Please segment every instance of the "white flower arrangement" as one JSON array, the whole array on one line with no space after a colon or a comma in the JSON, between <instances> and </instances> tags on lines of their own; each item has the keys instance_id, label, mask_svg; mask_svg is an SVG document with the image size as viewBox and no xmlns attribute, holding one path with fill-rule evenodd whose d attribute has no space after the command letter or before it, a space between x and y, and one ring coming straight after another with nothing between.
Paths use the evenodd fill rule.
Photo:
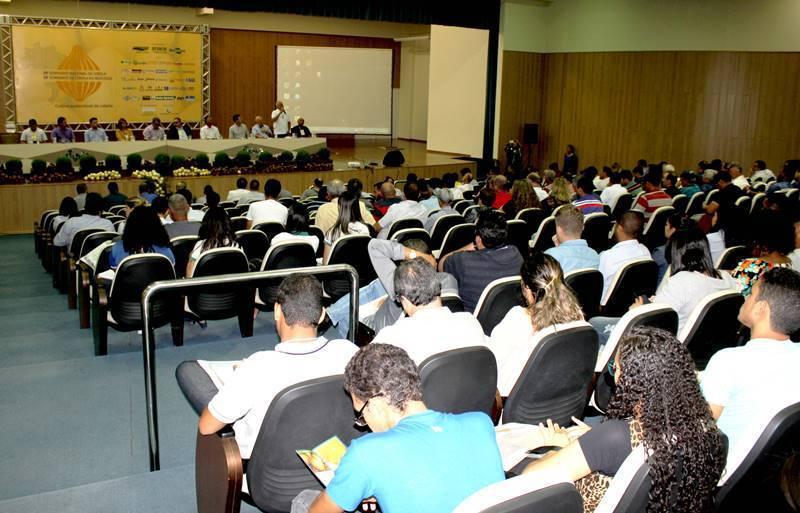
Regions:
<instances>
[{"instance_id":1,"label":"white flower arrangement","mask_svg":"<svg viewBox=\"0 0 800 513\"><path fill-rule=\"evenodd\" d=\"M154 182L156 186L156 194L160 196L164 195L166 190L165 183L165 179L157 171L153 170L150 171L146 170L137 170L132 173L132 178L145 180Z\"/></svg>"},{"instance_id":2,"label":"white flower arrangement","mask_svg":"<svg viewBox=\"0 0 800 513\"><path fill-rule=\"evenodd\" d=\"M112 180L116 180L121 179L121 174L117 171L107 171L97 172L91 173L85 176L85 180L90 181Z\"/></svg>"},{"instance_id":3,"label":"white flower arrangement","mask_svg":"<svg viewBox=\"0 0 800 513\"><path fill-rule=\"evenodd\" d=\"M193 166L188 168L184 167L173 170L173 176L178 177L185 177L206 176L211 176L211 171L207 169L198 168L198 167Z\"/></svg>"}]
</instances>

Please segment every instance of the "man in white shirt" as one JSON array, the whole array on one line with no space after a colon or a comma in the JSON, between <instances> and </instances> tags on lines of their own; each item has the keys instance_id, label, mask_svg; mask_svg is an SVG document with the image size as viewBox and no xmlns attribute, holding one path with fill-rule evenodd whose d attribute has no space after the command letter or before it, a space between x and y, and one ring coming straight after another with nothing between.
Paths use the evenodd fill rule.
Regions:
<instances>
[{"instance_id":1,"label":"man in white shirt","mask_svg":"<svg viewBox=\"0 0 800 513\"><path fill-rule=\"evenodd\" d=\"M475 317L465 312L454 313L442 305L441 296L441 285L434 267L435 262L430 255L420 255L416 258L401 262L394 272L394 292L407 316L398 320L394 325L383 328L377 335L374 342L392 344L405 350L417 365L432 355L459 348L485 345L485 337L482 327Z\"/></svg>"},{"instance_id":2,"label":"man in white shirt","mask_svg":"<svg viewBox=\"0 0 800 513\"><path fill-rule=\"evenodd\" d=\"M262 116L255 116L254 123L251 129L252 137L258 139L265 139L273 136L273 132L269 126L264 124Z\"/></svg>"},{"instance_id":3,"label":"man in white shirt","mask_svg":"<svg viewBox=\"0 0 800 513\"><path fill-rule=\"evenodd\" d=\"M740 309L738 320L751 331L751 339L745 346L722 349L711 358L702 376L701 386L718 426L728 436L729 446L726 471L721 483L736 470L772 417L782 409L800 401L800 344L791 342L790 335L800 330L800 274L788 268L774 268L761 276L755 283L751 292Z\"/></svg>"},{"instance_id":4,"label":"man in white shirt","mask_svg":"<svg viewBox=\"0 0 800 513\"><path fill-rule=\"evenodd\" d=\"M241 120L241 116L238 114L234 114L232 120L233 118L233 124L229 128L229 139L247 139L249 133L248 128Z\"/></svg>"},{"instance_id":5,"label":"man in white shirt","mask_svg":"<svg viewBox=\"0 0 800 513\"><path fill-rule=\"evenodd\" d=\"M204 362L190 361L181 363L176 371L179 386L194 409L201 414L198 426L201 434L214 434L228 424L232 424L242 459L249 459L263 420L274 397L286 387L311 379L342 374L349 360L357 352L357 347L347 340L329 340L317 336L317 327L326 314L322 305L322 286L314 276L301 274L287 277L280 285L274 307L275 327L281 342L272 350L260 351L240 362ZM215 369L224 369L221 373Z\"/></svg>"},{"instance_id":6,"label":"man in white shirt","mask_svg":"<svg viewBox=\"0 0 800 513\"><path fill-rule=\"evenodd\" d=\"M259 223L268 222L279 222L285 226L288 216L288 208L276 200L281 190L281 183L275 179L269 179L265 184L265 200L251 203L246 216L248 230Z\"/></svg>"},{"instance_id":7,"label":"man in white shirt","mask_svg":"<svg viewBox=\"0 0 800 513\"><path fill-rule=\"evenodd\" d=\"M742 166L738 163L730 163L728 170L730 174L733 179L732 184L746 192L750 189L750 184L746 177L742 173Z\"/></svg>"},{"instance_id":8,"label":"man in white shirt","mask_svg":"<svg viewBox=\"0 0 800 513\"><path fill-rule=\"evenodd\" d=\"M246 178L241 177L236 180L236 189L229 191L227 196L226 201L233 202L237 202L249 194L247 189L248 183Z\"/></svg>"},{"instance_id":9,"label":"man in white shirt","mask_svg":"<svg viewBox=\"0 0 800 513\"><path fill-rule=\"evenodd\" d=\"M262 201L266 199L264 193L260 192L260 182L256 179L252 179L249 184L249 191L239 199L239 205L249 204L258 201Z\"/></svg>"},{"instance_id":10,"label":"man in white shirt","mask_svg":"<svg viewBox=\"0 0 800 513\"><path fill-rule=\"evenodd\" d=\"M392 223L401 219L416 218L424 223L428 216L429 210L418 202L419 196L418 184L411 182L407 182L404 187L404 192L405 200L390 206L386 214L378 221L374 225L375 230L379 231L378 238L387 239Z\"/></svg>"},{"instance_id":11,"label":"man in white shirt","mask_svg":"<svg viewBox=\"0 0 800 513\"><path fill-rule=\"evenodd\" d=\"M770 180L775 179L775 174L771 170L767 168L765 161L761 160L756 160L751 167L752 173L750 180L752 183L756 183L758 181L766 182Z\"/></svg>"},{"instance_id":12,"label":"man in white shirt","mask_svg":"<svg viewBox=\"0 0 800 513\"><path fill-rule=\"evenodd\" d=\"M629 261L644 258L651 258L651 254L647 247L638 241L644 225L644 218L641 212L627 211L620 219L614 229L614 238L617 242L613 247L600 253L599 270L604 278L603 292L601 304L605 305L610 291L611 285L618 271Z\"/></svg>"},{"instance_id":13,"label":"man in white shirt","mask_svg":"<svg viewBox=\"0 0 800 513\"><path fill-rule=\"evenodd\" d=\"M97 193L90 193L86 195L85 210L85 214L69 218L63 224L53 240L53 245L59 247L69 247L75 234L79 231L84 229L95 228L113 232L114 228L113 224L108 220L100 217L104 204L104 199Z\"/></svg>"},{"instance_id":14,"label":"man in white shirt","mask_svg":"<svg viewBox=\"0 0 800 513\"><path fill-rule=\"evenodd\" d=\"M47 136L44 130L39 128L36 119L30 119L29 121L28 128L24 129L20 137L20 143L37 144L47 142Z\"/></svg>"},{"instance_id":15,"label":"man in white shirt","mask_svg":"<svg viewBox=\"0 0 800 513\"><path fill-rule=\"evenodd\" d=\"M76 186L76 191L77 195L74 198L76 202L79 211L84 210L85 206L86 199L87 193L87 186L84 182Z\"/></svg>"},{"instance_id":16,"label":"man in white shirt","mask_svg":"<svg viewBox=\"0 0 800 513\"><path fill-rule=\"evenodd\" d=\"M84 142L107 142L108 138L106 133L103 129L99 127L98 120L95 116L89 119L90 127L84 133Z\"/></svg>"},{"instance_id":17,"label":"man in white shirt","mask_svg":"<svg viewBox=\"0 0 800 513\"><path fill-rule=\"evenodd\" d=\"M608 205L613 208L620 197L628 192L627 188L621 185L621 175L615 171L609 177L609 184L602 192L600 196L601 202L606 205Z\"/></svg>"},{"instance_id":18,"label":"man in white shirt","mask_svg":"<svg viewBox=\"0 0 800 513\"><path fill-rule=\"evenodd\" d=\"M273 132L277 138L282 138L287 137L290 133L291 124L288 115L285 110L283 102L277 100L276 105L276 109L271 113L271 118L273 125Z\"/></svg>"},{"instance_id":19,"label":"man in white shirt","mask_svg":"<svg viewBox=\"0 0 800 513\"><path fill-rule=\"evenodd\" d=\"M153 141L162 140L166 138L166 132L159 117L153 117L151 124L146 127L143 131L143 140Z\"/></svg>"},{"instance_id":20,"label":"man in white shirt","mask_svg":"<svg viewBox=\"0 0 800 513\"><path fill-rule=\"evenodd\" d=\"M593 181L593 185L594 189L602 192L610 183L611 168L604 165L598 172L597 176L594 177Z\"/></svg>"},{"instance_id":21,"label":"man in white shirt","mask_svg":"<svg viewBox=\"0 0 800 513\"><path fill-rule=\"evenodd\" d=\"M200 130L200 138L204 140L222 139L221 135L218 128L213 124L213 117L209 115L205 119L205 124Z\"/></svg>"}]
</instances>

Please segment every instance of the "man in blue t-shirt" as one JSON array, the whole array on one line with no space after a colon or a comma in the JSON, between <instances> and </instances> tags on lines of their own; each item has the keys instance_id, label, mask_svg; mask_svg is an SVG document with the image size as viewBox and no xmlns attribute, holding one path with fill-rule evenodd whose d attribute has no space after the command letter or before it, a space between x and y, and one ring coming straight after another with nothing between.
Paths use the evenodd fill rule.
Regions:
<instances>
[{"instance_id":1,"label":"man in blue t-shirt","mask_svg":"<svg viewBox=\"0 0 800 513\"><path fill-rule=\"evenodd\" d=\"M384 513L438 513L451 511L462 501L473 493L505 478L492 423L487 415L478 412L453 415L429 410L422 401L422 390L417 367L404 350L388 344L370 344L359 351L348 364L345 373L345 388L350 393L357 416L356 425L368 425L373 432L353 441L326 490L316 496L308 509L306 505L315 492L305 491L294 500L292 511L308 511L312 513L337 513L356 510L364 500L374 498Z\"/></svg>"}]
</instances>

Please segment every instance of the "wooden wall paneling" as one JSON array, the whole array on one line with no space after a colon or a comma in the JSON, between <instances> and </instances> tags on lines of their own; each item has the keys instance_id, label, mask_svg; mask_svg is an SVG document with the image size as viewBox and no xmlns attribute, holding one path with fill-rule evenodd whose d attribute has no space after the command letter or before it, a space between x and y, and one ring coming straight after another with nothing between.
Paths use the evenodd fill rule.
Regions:
<instances>
[{"instance_id":1,"label":"wooden wall paneling","mask_svg":"<svg viewBox=\"0 0 800 513\"><path fill-rule=\"evenodd\" d=\"M501 100L498 143L501 163L505 166L505 156L503 149L510 139L517 139L522 145L523 130L526 123L541 123L542 107L541 103L543 79L543 54L520 52L504 52L503 59L503 79L501 87ZM528 148L523 144L523 162L527 163L528 155ZM531 157L531 163L536 161L536 147L533 148L534 153Z\"/></svg>"}]
</instances>

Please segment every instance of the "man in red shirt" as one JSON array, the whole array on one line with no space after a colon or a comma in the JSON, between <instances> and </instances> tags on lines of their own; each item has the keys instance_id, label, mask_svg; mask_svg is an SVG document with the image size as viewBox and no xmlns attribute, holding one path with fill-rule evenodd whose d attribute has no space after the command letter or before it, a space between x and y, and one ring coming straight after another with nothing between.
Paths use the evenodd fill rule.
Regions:
<instances>
[{"instance_id":1,"label":"man in red shirt","mask_svg":"<svg viewBox=\"0 0 800 513\"><path fill-rule=\"evenodd\" d=\"M646 176L644 182L644 187L645 193L641 195L636 203L631 210L642 212L646 222L650 217L658 208L672 205L672 199L669 194L662 190L661 185L661 177L659 172L649 172Z\"/></svg>"},{"instance_id":2,"label":"man in red shirt","mask_svg":"<svg viewBox=\"0 0 800 513\"><path fill-rule=\"evenodd\" d=\"M504 175L498 175L493 178L493 183L495 195L495 200L492 207L496 209L502 209L507 202L511 200L512 196L510 192L506 190L507 180Z\"/></svg>"}]
</instances>

